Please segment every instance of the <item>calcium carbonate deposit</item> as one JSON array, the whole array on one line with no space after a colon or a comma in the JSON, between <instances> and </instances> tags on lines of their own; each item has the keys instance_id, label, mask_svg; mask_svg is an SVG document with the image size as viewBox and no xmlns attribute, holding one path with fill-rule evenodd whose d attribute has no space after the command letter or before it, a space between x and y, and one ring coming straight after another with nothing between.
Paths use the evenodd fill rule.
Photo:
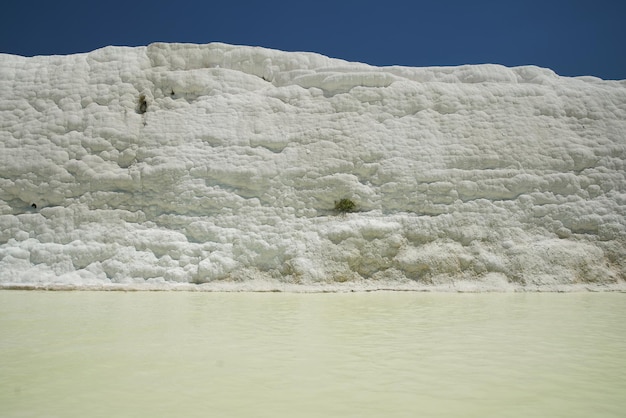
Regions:
<instances>
[{"instance_id":1,"label":"calcium carbonate deposit","mask_svg":"<svg viewBox=\"0 0 626 418\"><path fill-rule=\"evenodd\" d=\"M224 290L368 290L376 289L511 290L625 289L626 271L626 81L605 81L591 77L565 78L545 68L484 65L427 68L375 67L316 55L219 44L156 44L145 47L108 47L85 54L26 58L0 53L0 287L8 288L185 289Z\"/></svg>"}]
</instances>

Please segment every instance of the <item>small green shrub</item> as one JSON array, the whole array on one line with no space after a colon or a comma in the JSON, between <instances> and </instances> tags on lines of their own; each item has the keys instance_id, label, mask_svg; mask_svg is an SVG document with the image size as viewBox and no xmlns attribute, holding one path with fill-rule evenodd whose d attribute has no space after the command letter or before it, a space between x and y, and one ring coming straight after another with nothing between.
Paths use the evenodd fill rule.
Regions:
<instances>
[{"instance_id":1,"label":"small green shrub","mask_svg":"<svg viewBox=\"0 0 626 418\"><path fill-rule=\"evenodd\" d=\"M356 207L356 204L351 200L346 198L343 198L338 201L335 201L335 205L334 210L337 212L342 213L346 213L355 211Z\"/></svg>"}]
</instances>

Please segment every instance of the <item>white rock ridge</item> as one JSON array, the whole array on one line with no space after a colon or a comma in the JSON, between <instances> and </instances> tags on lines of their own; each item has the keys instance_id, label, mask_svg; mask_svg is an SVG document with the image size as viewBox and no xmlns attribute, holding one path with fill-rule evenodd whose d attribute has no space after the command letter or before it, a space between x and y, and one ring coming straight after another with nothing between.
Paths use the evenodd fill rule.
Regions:
<instances>
[{"instance_id":1,"label":"white rock ridge","mask_svg":"<svg viewBox=\"0 0 626 418\"><path fill-rule=\"evenodd\" d=\"M626 82L591 78L563 78L544 68L488 65L435 68L375 67L316 55L221 44L157 44L137 48L109 47L80 55L32 57L0 55L0 287L245 289L358 289L556 290L575 287L624 288L626 266ZM354 213L336 214L333 206L342 198L357 204Z\"/></svg>"}]
</instances>

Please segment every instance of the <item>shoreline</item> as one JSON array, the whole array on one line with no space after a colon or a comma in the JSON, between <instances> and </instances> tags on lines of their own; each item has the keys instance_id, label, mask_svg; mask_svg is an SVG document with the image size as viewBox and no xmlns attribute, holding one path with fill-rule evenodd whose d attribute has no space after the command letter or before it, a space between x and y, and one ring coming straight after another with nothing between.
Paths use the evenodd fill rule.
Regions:
<instances>
[{"instance_id":1,"label":"shoreline","mask_svg":"<svg viewBox=\"0 0 626 418\"><path fill-rule=\"evenodd\" d=\"M44 291L55 292L59 291L84 292L90 291L105 292L195 292L218 293L304 293L308 294L323 293L353 293L386 292L441 293L578 293L586 292L591 293L626 293L626 282L622 282L606 284L594 283L539 285L520 285L498 286L469 282L462 282L442 284L398 283L336 283L298 284L262 281L250 281L246 282L227 282L196 284L187 283L131 284L50 284L4 283L0 284L0 291Z\"/></svg>"}]
</instances>

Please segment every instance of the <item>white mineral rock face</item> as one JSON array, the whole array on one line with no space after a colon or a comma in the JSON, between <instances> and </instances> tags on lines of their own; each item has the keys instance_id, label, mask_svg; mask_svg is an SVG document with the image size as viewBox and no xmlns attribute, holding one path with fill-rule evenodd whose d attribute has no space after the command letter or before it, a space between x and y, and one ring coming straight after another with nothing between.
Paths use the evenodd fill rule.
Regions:
<instances>
[{"instance_id":1,"label":"white mineral rock face","mask_svg":"<svg viewBox=\"0 0 626 418\"><path fill-rule=\"evenodd\" d=\"M626 277L626 81L561 77L543 68L488 65L441 68L374 67L310 54L226 45L154 44L142 48L109 47L86 54L27 58L0 54L0 285L4 287L39 286L224 289L317 288L341 289L418 288L476 290L503 289L551 290L580 285L619 288ZM357 211L338 215L333 208L341 198L355 202Z\"/></svg>"}]
</instances>

